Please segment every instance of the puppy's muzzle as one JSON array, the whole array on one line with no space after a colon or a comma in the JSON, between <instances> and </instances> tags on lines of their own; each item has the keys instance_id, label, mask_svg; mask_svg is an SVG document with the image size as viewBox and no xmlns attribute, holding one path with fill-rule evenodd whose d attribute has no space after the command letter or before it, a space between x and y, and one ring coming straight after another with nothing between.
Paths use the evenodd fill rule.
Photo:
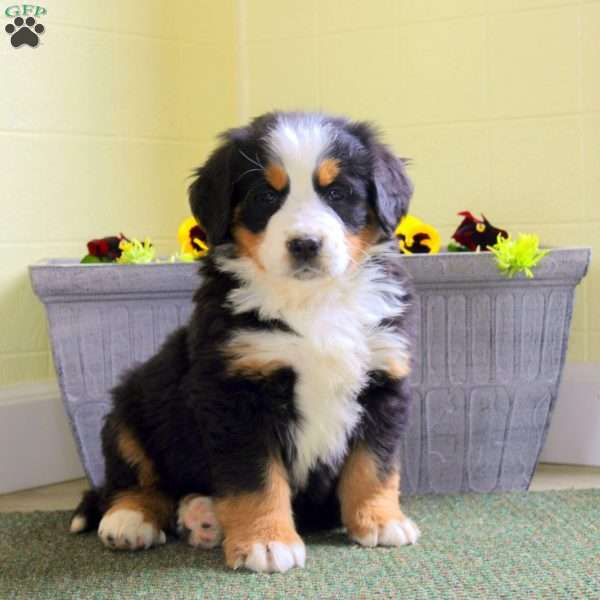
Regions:
<instances>
[{"instance_id":1,"label":"puppy's muzzle","mask_svg":"<svg viewBox=\"0 0 600 600\"><path fill-rule=\"evenodd\" d=\"M322 240L312 237L295 237L287 241L287 248L294 262L299 266L303 264L308 264L313 262L318 258L322 245Z\"/></svg>"}]
</instances>

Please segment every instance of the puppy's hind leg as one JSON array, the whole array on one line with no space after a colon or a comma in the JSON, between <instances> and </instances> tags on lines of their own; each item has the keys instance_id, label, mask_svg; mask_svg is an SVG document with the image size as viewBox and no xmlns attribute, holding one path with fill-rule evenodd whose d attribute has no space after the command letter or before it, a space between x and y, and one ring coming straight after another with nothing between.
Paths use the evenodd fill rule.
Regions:
<instances>
[{"instance_id":1,"label":"puppy's hind leg","mask_svg":"<svg viewBox=\"0 0 600 600\"><path fill-rule=\"evenodd\" d=\"M83 497L71 520L70 531L76 533L97 529L101 541L108 547L121 550L125 549L134 550L164 543L166 539L165 531L170 525L175 509L175 502L161 490L158 474L139 439L131 430L110 414L102 431L106 470L104 488L87 491Z\"/></svg>"}]
</instances>

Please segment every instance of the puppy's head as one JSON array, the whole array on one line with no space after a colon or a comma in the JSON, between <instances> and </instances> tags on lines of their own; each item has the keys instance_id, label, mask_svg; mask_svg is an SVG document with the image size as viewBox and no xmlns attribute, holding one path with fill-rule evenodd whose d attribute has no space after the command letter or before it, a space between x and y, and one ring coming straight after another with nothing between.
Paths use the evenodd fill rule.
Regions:
<instances>
[{"instance_id":1,"label":"puppy's head","mask_svg":"<svg viewBox=\"0 0 600 600\"><path fill-rule=\"evenodd\" d=\"M308 280L326 276L338 276L360 261L368 246L391 236L398 221L406 213L412 189L402 162L382 144L371 126L317 114L299 113L271 113L256 119L247 127L231 130L222 135L223 143L197 172L197 177L190 187L190 200L192 211L205 227L210 244L214 246L233 241L241 255L250 257L260 269L279 276Z\"/></svg>"}]
</instances>

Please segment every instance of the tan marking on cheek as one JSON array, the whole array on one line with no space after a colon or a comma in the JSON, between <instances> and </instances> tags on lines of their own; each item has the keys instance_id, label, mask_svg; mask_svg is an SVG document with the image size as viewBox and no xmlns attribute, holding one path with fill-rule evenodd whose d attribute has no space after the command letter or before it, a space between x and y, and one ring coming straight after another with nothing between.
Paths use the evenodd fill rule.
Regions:
<instances>
[{"instance_id":1,"label":"tan marking on cheek","mask_svg":"<svg viewBox=\"0 0 600 600\"><path fill-rule=\"evenodd\" d=\"M317 179L320 186L325 187L330 185L336 179L340 172L340 160L333 158L327 158L321 162L317 169Z\"/></svg>"},{"instance_id":2,"label":"tan marking on cheek","mask_svg":"<svg viewBox=\"0 0 600 600\"><path fill-rule=\"evenodd\" d=\"M156 490L148 489L146 490L131 490L122 492L116 495L112 501L109 509L106 513L107 515L115 511L123 509L138 511L142 513L145 521L153 524L159 529L164 529L168 526L176 504L169 497Z\"/></svg>"},{"instance_id":3,"label":"tan marking on cheek","mask_svg":"<svg viewBox=\"0 0 600 600\"><path fill-rule=\"evenodd\" d=\"M280 165L275 163L271 163L264 169L264 174L267 181L275 190L280 191L284 190L288 183L289 179L287 173L284 168Z\"/></svg>"},{"instance_id":4,"label":"tan marking on cheek","mask_svg":"<svg viewBox=\"0 0 600 600\"><path fill-rule=\"evenodd\" d=\"M364 228L357 233L346 233L346 240L350 254L354 262L361 262L365 255L365 253L372 245L376 243L379 235L376 227L371 224L367 224Z\"/></svg>"},{"instance_id":5,"label":"tan marking on cheek","mask_svg":"<svg viewBox=\"0 0 600 600\"><path fill-rule=\"evenodd\" d=\"M233 236L241 256L246 256L252 259L259 268L259 269L264 270L264 266L261 261L259 255L259 248L264 238L264 233L255 234L240 224L236 224L233 229Z\"/></svg>"},{"instance_id":6,"label":"tan marking on cheek","mask_svg":"<svg viewBox=\"0 0 600 600\"><path fill-rule=\"evenodd\" d=\"M227 566L233 567L249 553L255 543L266 543L274 540L289 544L301 544L301 539L296 532L291 507L291 494L286 471L280 462L273 460L268 468L264 486L260 491L223 497L215 501L215 510L217 518L224 530L224 549Z\"/></svg>"},{"instance_id":7,"label":"tan marking on cheek","mask_svg":"<svg viewBox=\"0 0 600 600\"><path fill-rule=\"evenodd\" d=\"M156 484L158 480L153 464L135 436L126 427L122 427L118 433L117 442L119 452L122 458L130 465L136 468L139 485L142 487L150 487Z\"/></svg>"},{"instance_id":8,"label":"tan marking on cheek","mask_svg":"<svg viewBox=\"0 0 600 600\"><path fill-rule=\"evenodd\" d=\"M382 527L391 520L404 521L406 518L400 509L398 494L400 479L399 473L396 469L386 476L380 477L375 459L371 453L363 447L357 447L350 454L343 467L338 486L338 493L340 500L342 521L351 536L362 537L366 535L375 527Z\"/></svg>"}]
</instances>

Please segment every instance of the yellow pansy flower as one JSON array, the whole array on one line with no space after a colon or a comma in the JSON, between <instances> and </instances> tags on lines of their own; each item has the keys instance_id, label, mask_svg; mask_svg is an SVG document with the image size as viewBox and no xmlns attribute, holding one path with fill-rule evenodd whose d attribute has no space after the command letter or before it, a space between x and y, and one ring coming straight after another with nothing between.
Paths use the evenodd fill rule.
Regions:
<instances>
[{"instance_id":1,"label":"yellow pansy flower","mask_svg":"<svg viewBox=\"0 0 600 600\"><path fill-rule=\"evenodd\" d=\"M191 255L195 258L199 258L205 256L209 250L206 233L194 216L190 216L183 221L179 227L178 232L178 237L181 247L181 253L184 255Z\"/></svg>"},{"instance_id":2,"label":"yellow pansy flower","mask_svg":"<svg viewBox=\"0 0 600 600\"><path fill-rule=\"evenodd\" d=\"M405 254L436 253L440 252L441 243L441 239L438 231L434 227L423 222L413 215L406 215L400 222L395 231L400 250Z\"/></svg>"}]
</instances>

